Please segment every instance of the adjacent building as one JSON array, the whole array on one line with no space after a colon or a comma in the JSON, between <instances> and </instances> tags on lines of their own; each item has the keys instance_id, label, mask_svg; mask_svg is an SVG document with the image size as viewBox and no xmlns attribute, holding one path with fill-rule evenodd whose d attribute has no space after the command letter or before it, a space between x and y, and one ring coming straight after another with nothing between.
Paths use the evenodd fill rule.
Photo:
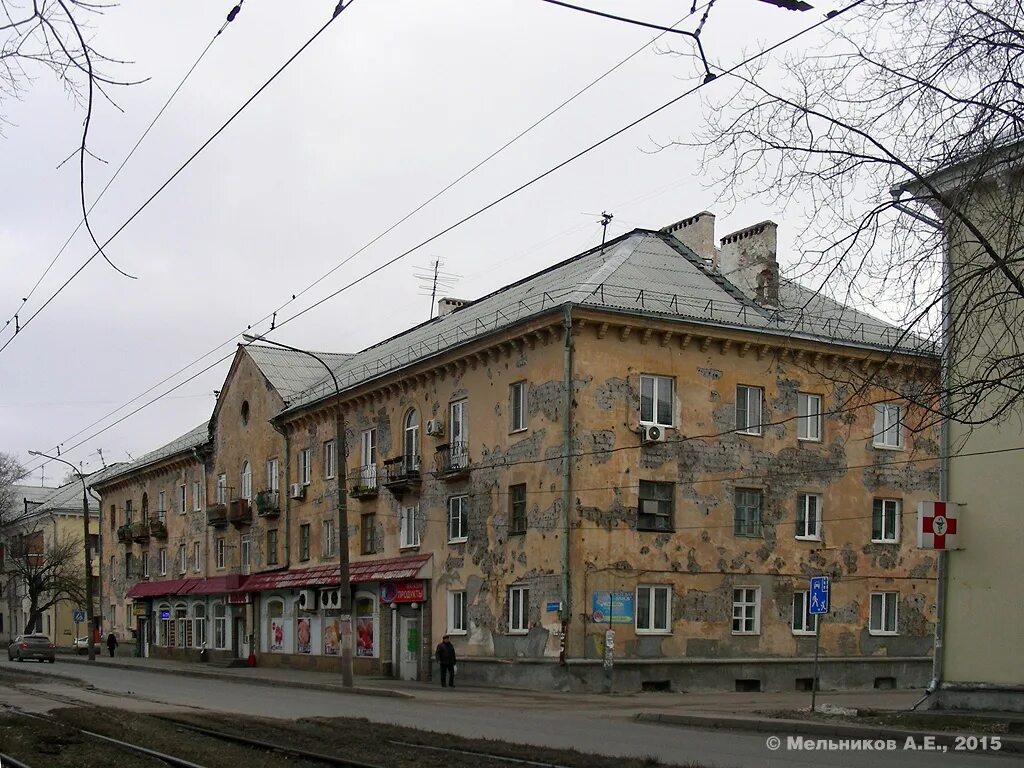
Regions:
<instances>
[{"instance_id":1,"label":"adjacent building","mask_svg":"<svg viewBox=\"0 0 1024 768\"><path fill-rule=\"evenodd\" d=\"M103 497L104 588L113 624L135 632L143 654L196 657L204 646L213 657L337 670L342 642L351 640L358 673L429 680L434 647L444 633L453 636L462 678L521 686L591 689L607 684L604 662L610 640L617 689L790 689L809 685L816 622L808 609L808 577L831 575L833 608L821 625L823 687L920 686L928 680L935 605L935 558L914 546L915 505L937 495L936 434L919 424L911 396L935 376L936 358L924 341L779 277L774 222L764 222L715 241L714 216L704 212L659 231L636 230L475 301L442 299L438 317L354 355L311 355L255 344L239 347L210 422L94 485ZM351 639L338 611L339 547L348 546L354 606ZM843 370L872 373L870 387L852 387ZM339 487L346 493L348 529L339 537Z\"/></svg>"}]
</instances>

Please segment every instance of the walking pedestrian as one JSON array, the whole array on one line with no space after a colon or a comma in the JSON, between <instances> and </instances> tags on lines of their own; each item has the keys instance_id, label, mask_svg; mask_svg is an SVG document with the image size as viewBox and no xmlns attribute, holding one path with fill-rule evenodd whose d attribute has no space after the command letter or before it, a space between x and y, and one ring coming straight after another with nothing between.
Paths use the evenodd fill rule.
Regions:
<instances>
[{"instance_id":1,"label":"walking pedestrian","mask_svg":"<svg viewBox=\"0 0 1024 768\"><path fill-rule=\"evenodd\" d=\"M454 672L457 659L455 650L450 640L448 635L444 635L442 641L437 647L435 653L440 669L441 681L442 687L454 686Z\"/></svg>"},{"instance_id":2,"label":"walking pedestrian","mask_svg":"<svg viewBox=\"0 0 1024 768\"><path fill-rule=\"evenodd\" d=\"M113 658L115 654L115 650L118 645L118 641L116 636L112 630L108 635L106 641L110 657Z\"/></svg>"}]
</instances>

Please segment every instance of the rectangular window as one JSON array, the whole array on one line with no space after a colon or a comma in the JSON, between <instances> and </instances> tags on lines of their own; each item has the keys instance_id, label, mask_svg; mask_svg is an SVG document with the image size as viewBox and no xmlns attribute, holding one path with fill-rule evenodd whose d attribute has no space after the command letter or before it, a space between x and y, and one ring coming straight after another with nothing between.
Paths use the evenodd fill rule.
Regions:
<instances>
[{"instance_id":1,"label":"rectangular window","mask_svg":"<svg viewBox=\"0 0 1024 768\"><path fill-rule=\"evenodd\" d=\"M447 632L450 634L466 634L468 629L466 592L463 590L458 591L449 591L448 596L448 609Z\"/></svg>"},{"instance_id":2,"label":"rectangular window","mask_svg":"<svg viewBox=\"0 0 1024 768\"><path fill-rule=\"evenodd\" d=\"M311 482L311 449L300 449L298 460L299 482L304 485L309 485Z\"/></svg>"},{"instance_id":3,"label":"rectangular window","mask_svg":"<svg viewBox=\"0 0 1024 768\"><path fill-rule=\"evenodd\" d=\"M266 561L267 565L278 565L278 533L277 529L271 529L266 532Z\"/></svg>"},{"instance_id":4,"label":"rectangular window","mask_svg":"<svg viewBox=\"0 0 1024 768\"><path fill-rule=\"evenodd\" d=\"M898 592L877 592L871 594L871 606L869 632L873 634L893 635L897 634L897 612Z\"/></svg>"},{"instance_id":5,"label":"rectangular window","mask_svg":"<svg viewBox=\"0 0 1024 768\"><path fill-rule=\"evenodd\" d=\"M310 559L310 535L311 527L309 523L300 525L299 533L299 557L300 561L306 561Z\"/></svg>"},{"instance_id":6,"label":"rectangular window","mask_svg":"<svg viewBox=\"0 0 1024 768\"><path fill-rule=\"evenodd\" d=\"M667 426L673 426L673 396L674 380L670 377L651 375L641 375L640 423Z\"/></svg>"},{"instance_id":7,"label":"rectangular window","mask_svg":"<svg viewBox=\"0 0 1024 768\"><path fill-rule=\"evenodd\" d=\"M525 586L514 586L509 588L509 634L526 634L529 630L529 588Z\"/></svg>"},{"instance_id":8,"label":"rectangular window","mask_svg":"<svg viewBox=\"0 0 1024 768\"><path fill-rule=\"evenodd\" d=\"M165 522L166 518L166 491L160 491L158 495L158 518L161 522Z\"/></svg>"},{"instance_id":9,"label":"rectangular window","mask_svg":"<svg viewBox=\"0 0 1024 768\"><path fill-rule=\"evenodd\" d=\"M805 539L820 540L821 536L820 522L821 508L821 501L820 496L813 494L799 494L798 499L798 504L796 520L796 530L795 535L797 539Z\"/></svg>"},{"instance_id":10,"label":"rectangular window","mask_svg":"<svg viewBox=\"0 0 1024 768\"><path fill-rule=\"evenodd\" d=\"M203 502L202 500L201 485L199 481L194 481L192 484L193 511L198 511L202 509Z\"/></svg>"},{"instance_id":11,"label":"rectangular window","mask_svg":"<svg viewBox=\"0 0 1024 768\"><path fill-rule=\"evenodd\" d=\"M527 381L519 381L510 385L510 432L524 431L527 427L526 417L527 409Z\"/></svg>"},{"instance_id":12,"label":"rectangular window","mask_svg":"<svg viewBox=\"0 0 1024 768\"><path fill-rule=\"evenodd\" d=\"M125 554L125 580L131 580L136 578L134 563L134 558L132 553L129 552Z\"/></svg>"},{"instance_id":13,"label":"rectangular window","mask_svg":"<svg viewBox=\"0 0 1024 768\"><path fill-rule=\"evenodd\" d=\"M523 484L509 486L509 509L510 515L509 534L524 534L527 529L527 486Z\"/></svg>"},{"instance_id":14,"label":"rectangular window","mask_svg":"<svg viewBox=\"0 0 1024 768\"><path fill-rule=\"evenodd\" d=\"M816 633L816 626L817 616L809 613L809 593L806 591L796 591L793 595L792 620L792 632L797 635L812 634Z\"/></svg>"},{"instance_id":15,"label":"rectangular window","mask_svg":"<svg viewBox=\"0 0 1024 768\"><path fill-rule=\"evenodd\" d=\"M414 506L402 508L401 517L400 545L402 548L417 547L420 543L420 537L418 507Z\"/></svg>"},{"instance_id":16,"label":"rectangular window","mask_svg":"<svg viewBox=\"0 0 1024 768\"><path fill-rule=\"evenodd\" d=\"M194 572L200 572L202 565L200 551L200 543L196 540L193 544L193 568Z\"/></svg>"},{"instance_id":17,"label":"rectangular window","mask_svg":"<svg viewBox=\"0 0 1024 768\"><path fill-rule=\"evenodd\" d=\"M815 441L821 441L822 437L821 422L821 395L798 392L798 409L797 432L798 440Z\"/></svg>"},{"instance_id":18,"label":"rectangular window","mask_svg":"<svg viewBox=\"0 0 1024 768\"><path fill-rule=\"evenodd\" d=\"M671 632L671 587L666 585L638 585L636 593L636 633L651 633L666 634Z\"/></svg>"},{"instance_id":19,"label":"rectangular window","mask_svg":"<svg viewBox=\"0 0 1024 768\"><path fill-rule=\"evenodd\" d=\"M735 536L754 537L760 537L762 533L761 523L762 519L762 491L755 489L748 489L736 488L735 493L735 505L734 532Z\"/></svg>"},{"instance_id":20,"label":"rectangular window","mask_svg":"<svg viewBox=\"0 0 1024 768\"><path fill-rule=\"evenodd\" d=\"M133 521L133 504L131 499L125 501L125 524L131 525Z\"/></svg>"},{"instance_id":21,"label":"rectangular window","mask_svg":"<svg viewBox=\"0 0 1024 768\"><path fill-rule=\"evenodd\" d=\"M187 571L187 550L186 545L183 543L179 545L177 558L178 564L178 570L179 574L185 574Z\"/></svg>"},{"instance_id":22,"label":"rectangular window","mask_svg":"<svg viewBox=\"0 0 1024 768\"><path fill-rule=\"evenodd\" d=\"M165 547L158 550L158 558L159 574L163 576L167 575L167 552Z\"/></svg>"},{"instance_id":23,"label":"rectangular window","mask_svg":"<svg viewBox=\"0 0 1024 768\"><path fill-rule=\"evenodd\" d=\"M376 514L361 514L361 554L374 554L376 551Z\"/></svg>"},{"instance_id":24,"label":"rectangular window","mask_svg":"<svg viewBox=\"0 0 1024 768\"><path fill-rule=\"evenodd\" d=\"M639 486L637 517L637 529L653 531L674 531L674 483L645 481L641 479Z\"/></svg>"},{"instance_id":25,"label":"rectangular window","mask_svg":"<svg viewBox=\"0 0 1024 768\"><path fill-rule=\"evenodd\" d=\"M226 566L226 543L225 538L220 537L216 539L215 549L216 557L216 569L224 569Z\"/></svg>"},{"instance_id":26,"label":"rectangular window","mask_svg":"<svg viewBox=\"0 0 1024 768\"><path fill-rule=\"evenodd\" d=\"M760 634L760 587L741 587L733 589L733 611L732 634Z\"/></svg>"},{"instance_id":27,"label":"rectangular window","mask_svg":"<svg viewBox=\"0 0 1024 768\"><path fill-rule=\"evenodd\" d=\"M323 558L332 558L335 554L335 522L331 519L327 519L322 522L322 527L321 546Z\"/></svg>"},{"instance_id":28,"label":"rectangular window","mask_svg":"<svg viewBox=\"0 0 1024 768\"><path fill-rule=\"evenodd\" d=\"M762 423L762 408L763 388L744 385L738 385L736 392L736 431L743 434L760 435Z\"/></svg>"},{"instance_id":29,"label":"rectangular window","mask_svg":"<svg viewBox=\"0 0 1024 768\"><path fill-rule=\"evenodd\" d=\"M187 486L182 483L179 487L177 510L179 514L185 513L187 509Z\"/></svg>"},{"instance_id":30,"label":"rectangular window","mask_svg":"<svg viewBox=\"0 0 1024 768\"><path fill-rule=\"evenodd\" d=\"M141 560L142 562L142 577L148 579L150 575L149 562L149 557L148 552L142 554Z\"/></svg>"},{"instance_id":31,"label":"rectangular window","mask_svg":"<svg viewBox=\"0 0 1024 768\"><path fill-rule=\"evenodd\" d=\"M872 542L881 543L895 543L899 541L900 500L894 499L874 499L873 503L872 526Z\"/></svg>"},{"instance_id":32,"label":"rectangular window","mask_svg":"<svg viewBox=\"0 0 1024 768\"><path fill-rule=\"evenodd\" d=\"M223 504L227 502L227 485L226 474L222 473L217 476L216 497L216 503Z\"/></svg>"},{"instance_id":33,"label":"rectangular window","mask_svg":"<svg viewBox=\"0 0 1024 768\"><path fill-rule=\"evenodd\" d=\"M334 478L336 473L336 444L333 439L324 443L324 453L325 461L324 478L329 479Z\"/></svg>"},{"instance_id":34,"label":"rectangular window","mask_svg":"<svg viewBox=\"0 0 1024 768\"><path fill-rule=\"evenodd\" d=\"M464 495L450 497L448 505L449 510L448 523L448 537L449 543L458 543L467 541L468 527L468 496Z\"/></svg>"},{"instance_id":35,"label":"rectangular window","mask_svg":"<svg viewBox=\"0 0 1024 768\"><path fill-rule=\"evenodd\" d=\"M377 488L377 453L376 428L362 431L361 438L361 463L359 485L366 488Z\"/></svg>"},{"instance_id":36,"label":"rectangular window","mask_svg":"<svg viewBox=\"0 0 1024 768\"><path fill-rule=\"evenodd\" d=\"M468 463L468 401L464 399L450 404L450 440L449 444L450 456L450 465L452 469L458 469L466 467Z\"/></svg>"},{"instance_id":37,"label":"rectangular window","mask_svg":"<svg viewBox=\"0 0 1024 768\"><path fill-rule=\"evenodd\" d=\"M266 489L272 492L277 492L279 489L279 481L278 462L277 458L267 459L266 468Z\"/></svg>"},{"instance_id":38,"label":"rectangular window","mask_svg":"<svg viewBox=\"0 0 1024 768\"><path fill-rule=\"evenodd\" d=\"M241 537L240 544L240 560L241 572L246 575L250 573L251 553L251 540L250 535L246 534Z\"/></svg>"},{"instance_id":39,"label":"rectangular window","mask_svg":"<svg viewBox=\"0 0 1024 768\"><path fill-rule=\"evenodd\" d=\"M883 448L898 449L903 447L902 432L902 412L901 406L887 403L881 403L874 406L875 410L873 436L873 446Z\"/></svg>"}]
</instances>

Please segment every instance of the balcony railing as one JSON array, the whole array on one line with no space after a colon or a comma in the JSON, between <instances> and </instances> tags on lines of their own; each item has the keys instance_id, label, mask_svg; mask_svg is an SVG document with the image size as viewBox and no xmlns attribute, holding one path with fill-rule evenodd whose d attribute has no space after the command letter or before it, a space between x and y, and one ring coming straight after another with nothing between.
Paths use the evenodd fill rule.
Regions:
<instances>
[{"instance_id":1,"label":"balcony railing","mask_svg":"<svg viewBox=\"0 0 1024 768\"><path fill-rule=\"evenodd\" d=\"M150 536L150 528L148 522L142 521L133 524L131 527L131 537L134 541L142 543L149 540Z\"/></svg>"},{"instance_id":2,"label":"balcony railing","mask_svg":"<svg viewBox=\"0 0 1024 768\"><path fill-rule=\"evenodd\" d=\"M227 524L227 505L223 503L218 503L207 506L206 511L207 524L216 527L225 527Z\"/></svg>"},{"instance_id":3,"label":"balcony railing","mask_svg":"<svg viewBox=\"0 0 1024 768\"><path fill-rule=\"evenodd\" d=\"M404 455L384 461L384 486L397 495L400 495L419 485L421 481L420 470L420 457L416 455Z\"/></svg>"},{"instance_id":4,"label":"balcony railing","mask_svg":"<svg viewBox=\"0 0 1024 768\"><path fill-rule=\"evenodd\" d=\"M233 499L228 506L227 517L228 521L236 527L241 527L252 523L252 510L248 499L244 498Z\"/></svg>"},{"instance_id":5,"label":"balcony railing","mask_svg":"<svg viewBox=\"0 0 1024 768\"><path fill-rule=\"evenodd\" d=\"M257 513L260 517L277 517L280 513L280 495L278 491L274 490L266 490L256 493L255 502Z\"/></svg>"},{"instance_id":6,"label":"balcony railing","mask_svg":"<svg viewBox=\"0 0 1024 768\"><path fill-rule=\"evenodd\" d=\"M131 524L123 524L117 528L117 540L121 543L129 543L131 539Z\"/></svg>"},{"instance_id":7,"label":"balcony railing","mask_svg":"<svg viewBox=\"0 0 1024 768\"><path fill-rule=\"evenodd\" d=\"M165 521L158 517L152 517L149 522L149 529L152 537L158 539L167 539L167 529Z\"/></svg>"},{"instance_id":8,"label":"balcony railing","mask_svg":"<svg viewBox=\"0 0 1024 768\"><path fill-rule=\"evenodd\" d=\"M448 480L458 479L468 476L470 469L468 450L468 444L463 442L438 445L435 455L435 476Z\"/></svg>"},{"instance_id":9,"label":"balcony railing","mask_svg":"<svg viewBox=\"0 0 1024 768\"><path fill-rule=\"evenodd\" d=\"M349 492L352 497L361 499L377 497L379 488L378 481L378 470L376 464L362 466L352 471L347 478L349 488Z\"/></svg>"}]
</instances>

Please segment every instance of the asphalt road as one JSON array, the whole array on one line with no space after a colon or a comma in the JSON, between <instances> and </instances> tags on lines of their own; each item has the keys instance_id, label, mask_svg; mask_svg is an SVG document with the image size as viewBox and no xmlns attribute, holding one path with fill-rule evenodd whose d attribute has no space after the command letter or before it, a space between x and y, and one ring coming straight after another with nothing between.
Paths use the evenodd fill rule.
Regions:
<instances>
[{"instance_id":1,"label":"asphalt road","mask_svg":"<svg viewBox=\"0 0 1024 768\"><path fill-rule=\"evenodd\" d=\"M486 702L470 691L450 690L447 700L431 695L428 700L391 698L236 683L121 669L72 665L17 664L3 660L0 664L43 675L61 675L81 680L119 695L108 700L111 705L130 704L141 699L247 715L293 719L320 716L362 717L374 721L463 735L616 755L654 756L668 763L745 768L818 767L893 768L995 768L1024 763L1019 755L920 752L899 750L891 752L807 751L768 750L765 734L716 731L638 723L610 708L602 711L571 711L572 699L566 696L562 706L524 707L521 701L502 702L501 697L489 696Z\"/></svg>"}]
</instances>

